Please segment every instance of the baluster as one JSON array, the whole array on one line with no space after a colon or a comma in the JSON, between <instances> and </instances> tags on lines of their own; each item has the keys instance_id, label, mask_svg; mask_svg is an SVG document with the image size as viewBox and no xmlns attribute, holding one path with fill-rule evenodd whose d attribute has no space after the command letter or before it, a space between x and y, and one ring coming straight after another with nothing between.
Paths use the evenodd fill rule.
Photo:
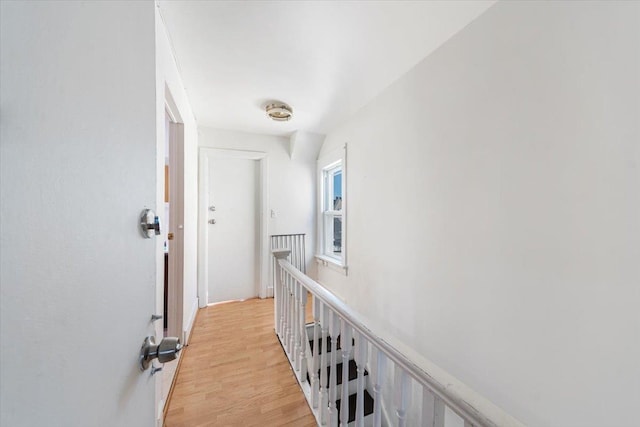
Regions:
<instances>
[{"instance_id":1,"label":"baluster","mask_svg":"<svg viewBox=\"0 0 640 427\"><path fill-rule=\"evenodd\" d=\"M318 357L319 353L319 342L318 340L320 332L320 314L321 302L314 297L312 301L312 308L314 321L313 324L313 333L312 368L310 377L311 381L311 400L313 409L318 409L318 401L320 396L318 370L320 369Z\"/></svg>"},{"instance_id":2,"label":"baluster","mask_svg":"<svg viewBox=\"0 0 640 427\"><path fill-rule=\"evenodd\" d=\"M288 271L285 282L286 287L285 291L286 299L286 313L285 317L286 325L285 323L286 328L285 339L285 348L290 359L290 355L291 349L290 350L291 322L291 299L290 284L291 280Z\"/></svg>"},{"instance_id":3,"label":"baluster","mask_svg":"<svg viewBox=\"0 0 640 427\"><path fill-rule=\"evenodd\" d=\"M286 271L284 274L284 279L282 285L283 307L282 306L283 314L282 330L283 338L282 343L285 350L288 355L288 337L287 333L288 317L288 287L287 285L288 279Z\"/></svg>"},{"instance_id":4,"label":"baluster","mask_svg":"<svg viewBox=\"0 0 640 427\"><path fill-rule=\"evenodd\" d=\"M303 234L300 238L301 242L301 246L302 250L301 249L302 257L303 267L303 271L306 275L306 254L305 241L305 237Z\"/></svg>"},{"instance_id":5,"label":"baluster","mask_svg":"<svg viewBox=\"0 0 640 427\"><path fill-rule=\"evenodd\" d=\"M398 420L398 427L406 427L406 412L408 405L410 381L409 382L409 377L405 371L397 365L395 367L396 406L396 412Z\"/></svg>"},{"instance_id":6,"label":"baluster","mask_svg":"<svg viewBox=\"0 0 640 427\"><path fill-rule=\"evenodd\" d=\"M352 329L345 319L342 319L342 326L341 340L342 352L342 387L341 398L340 421L343 426L347 426L348 422L349 408L349 361L351 354L351 343Z\"/></svg>"},{"instance_id":7,"label":"baluster","mask_svg":"<svg viewBox=\"0 0 640 427\"><path fill-rule=\"evenodd\" d=\"M294 328L293 339L293 355L295 364L294 365L295 371L299 374L301 369L300 360L301 348L300 341L301 331L300 324L301 284L295 279L293 279L294 307L293 330Z\"/></svg>"},{"instance_id":8,"label":"baluster","mask_svg":"<svg viewBox=\"0 0 640 427\"><path fill-rule=\"evenodd\" d=\"M281 306L281 335L282 333L281 341L284 349L286 350L286 336L287 314L287 290L286 282L287 278L286 275L286 271L281 267L282 278L281 285L281 299L282 297Z\"/></svg>"},{"instance_id":9,"label":"baluster","mask_svg":"<svg viewBox=\"0 0 640 427\"><path fill-rule=\"evenodd\" d=\"M296 249L296 268L302 271L302 265L300 265L300 248L298 244L298 236L296 236L292 239L294 239L293 247L294 245Z\"/></svg>"},{"instance_id":10,"label":"baluster","mask_svg":"<svg viewBox=\"0 0 640 427\"><path fill-rule=\"evenodd\" d=\"M423 388L423 402L425 398L425 390L430 405L431 411L427 416L431 423L428 427L444 427L445 423L445 405L444 401L440 398L434 395L429 391L425 388Z\"/></svg>"},{"instance_id":11,"label":"baluster","mask_svg":"<svg viewBox=\"0 0 640 427\"><path fill-rule=\"evenodd\" d=\"M331 337L332 348L330 360L331 367L330 367L329 390L329 420L331 426L337 426L338 421L336 404L337 396L337 375L336 371L337 359L337 338L340 332L339 329L339 321L336 314L331 311L329 317L329 333Z\"/></svg>"},{"instance_id":12,"label":"baluster","mask_svg":"<svg viewBox=\"0 0 640 427\"><path fill-rule=\"evenodd\" d=\"M299 347L300 373L300 378L301 382L306 381L307 371L306 345L307 345L306 317L307 291L300 283L300 315L299 319L300 327Z\"/></svg>"},{"instance_id":13,"label":"baluster","mask_svg":"<svg viewBox=\"0 0 640 427\"><path fill-rule=\"evenodd\" d=\"M285 329L286 325L285 320L285 311L287 298L285 290L283 268L279 266L280 276L280 287L279 291L280 303L280 341L286 350L286 342L285 335L286 331Z\"/></svg>"},{"instance_id":14,"label":"baluster","mask_svg":"<svg viewBox=\"0 0 640 427\"><path fill-rule=\"evenodd\" d=\"M273 270L273 274L274 282L273 280L274 296L274 311L275 309L274 318L274 325L276 334L280 339L280 309L279 304L280 300L279 287L280 278L279 277L279 268L274 263ZM277 263L276 257L272 255L273 260Z\"/></svg>"},{"instance_id":15,"label":"baluster","mask_svg":"<svg viewBox=\"0 0 640 427\"><path fill-rule=\"evenodd\" d=\"M291 245L291 236L287 236L286 241L286 245L291 251L290 262L295 268L295 254L294 252L295 248Z\"/></svg>"},{"instance_id":16,"label":"baluster","mask_svg":"<svg viewBox=\"0 0 640 427\"><path fill-rule=\"evenodd\" d=\"M357 384L356 427L364 427L364 410L365 412L364 403L364 386L365 378L364 374L368 353L368 343L362 334L357 333L356 336L355 360L357 368Z\"/></svg>"},{"instance_id":17,"label":"baluster","mask_svg":"<svg viewBox=\"0 0 640 427\"><path fill-rule=\"evenodd\" d=\"M381 350L377 350L377 355L375 375L374 385L373 389L374 395L374 427L381 427L382 416L381 405L381 401L382 397L381 390L385 377L386 357Z\"/></svg>"},{"instance_id":18,"label":"baluster","mask_svg":"<svg viewBox=\"0 0 640 427\"><path fill-rule=\"evenodd\" d=\"M289 343L290 355L291 361L295 363L296 358L295 347L295 335L296 331L295 326L295 317L297 309L295 298L295 279L290 275L289 287L290 297L290 308Z\"/></svg>"},{"instance_id":19,"label":"baluster","mask_svg":"<svg viewBox=\"0 0 640 427\"><path fill-rule=\"evenodd\" d=\"M422 420L422 427L444 427L444 420L445 406L444 401L436 396L425 386L423 386Z\"/></svg>"},{"instance_id":20,"label":"baluster","mask_svg":"<svg viewBox=\"0 0 640 427\"><path fill-rule=\"evenodd\" d=\"M328 406L328 383L326 367L327 365L327 347L328 335L329 311L327 306L323 304L321 311L321 346L320 381L321 393L320 406L321 424L326 425L326 413Z\"/></svg>"}]
</instances>

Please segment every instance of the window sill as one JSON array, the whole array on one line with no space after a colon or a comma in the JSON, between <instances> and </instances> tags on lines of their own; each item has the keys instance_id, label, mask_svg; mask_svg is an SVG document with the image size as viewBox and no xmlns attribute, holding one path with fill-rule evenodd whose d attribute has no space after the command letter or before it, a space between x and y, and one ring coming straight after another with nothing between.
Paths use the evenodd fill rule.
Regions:
<instances>
[{"instance_id":1,"label":"window sill","mask_svg":"<svg viewBox=\"0 0 640 427\"><path fill-rule=\"evenodd\" d=\"M339 261L333 258L324 255L320 255L316 254L315 257L318 264L324 266L322 267L327 267L333 270L341 273L347 276L348 266L344 265Z\"/></svg>"}]
</instances>

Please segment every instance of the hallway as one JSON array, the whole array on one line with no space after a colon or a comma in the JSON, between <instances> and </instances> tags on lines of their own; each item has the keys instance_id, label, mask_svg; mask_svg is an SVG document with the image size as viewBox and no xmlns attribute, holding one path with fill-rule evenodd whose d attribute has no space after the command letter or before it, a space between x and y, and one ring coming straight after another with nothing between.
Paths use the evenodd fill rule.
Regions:
<instances>
[{"instance_id":1,"label":"hallway","mask_svg":"<svg viewBox=\"0 0 640 427\"><path fill-rule=\"evenodd\" d=\"M199 312L189 346L185 348L182 362L165 421L166 427L221 426L280 426L284 425L315 426L315 421L293 374L273 329L273 299L252 299L242 302L233 302L205 308Z\"/></svg>"}]
</instances>

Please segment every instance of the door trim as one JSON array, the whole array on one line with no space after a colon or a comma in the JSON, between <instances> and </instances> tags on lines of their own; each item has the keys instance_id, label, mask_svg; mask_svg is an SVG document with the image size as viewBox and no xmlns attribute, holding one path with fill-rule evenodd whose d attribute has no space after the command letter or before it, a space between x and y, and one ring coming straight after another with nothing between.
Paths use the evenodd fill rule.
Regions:
<instances>
[{"instance_id":1,"label":"door trim","mask_svg":"<svg viewBox=\"0 0 640 427\"><path fill-rule=\"evenodd\" d=\"M169 244L169 256L168 329L168 336L176 336L182 339L184 332L183 322L184 312L184 125L179 122L175 122L169 109L170 120L169 157L169 221L166 231L174 233L174 239Z\"/></svg>"},{"instance_id":2,"label":"door trim","mask_svg":"<svg viewBox=\"0 0 640 427\"><path fill-rule=\"evenodd\" d=\"M260 298L267 298L267 272L269 252L268 247L268 157L266 152L225 149L202 147L199 150L199 182L198 237L198 299L200 308L206 307L208 303L208 281L209 277L208 266L208 256L209 252L208 235L209 177L209 159L216 158L229 158L253 160L258 161L260 183L258 187L259 197L259 207L260 211L258 229L259 260L258 277L259 288L258 293Z\"/></svg>"}]
</instances>

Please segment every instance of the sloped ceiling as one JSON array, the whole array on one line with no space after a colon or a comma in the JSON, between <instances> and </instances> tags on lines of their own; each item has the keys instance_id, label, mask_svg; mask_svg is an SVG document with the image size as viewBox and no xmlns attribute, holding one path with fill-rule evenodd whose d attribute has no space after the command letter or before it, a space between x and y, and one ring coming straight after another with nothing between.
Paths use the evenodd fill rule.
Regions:
<instances>
[{"instance_id":1,"label":"sloped ceiling","mask_svg":"<svg viewBox=\"0 0 640 427\"><path fill-rule=\"evenodd\" d=\"M159 6L198 125L268 134L288 136L297 130L324 134L360 108L491 6L495 1L159 1ZM268 100L280 100L288 103L294 108L294 118L288 122L273 122L266 117L264 106Z\"/></svg>"}]
</instances>

